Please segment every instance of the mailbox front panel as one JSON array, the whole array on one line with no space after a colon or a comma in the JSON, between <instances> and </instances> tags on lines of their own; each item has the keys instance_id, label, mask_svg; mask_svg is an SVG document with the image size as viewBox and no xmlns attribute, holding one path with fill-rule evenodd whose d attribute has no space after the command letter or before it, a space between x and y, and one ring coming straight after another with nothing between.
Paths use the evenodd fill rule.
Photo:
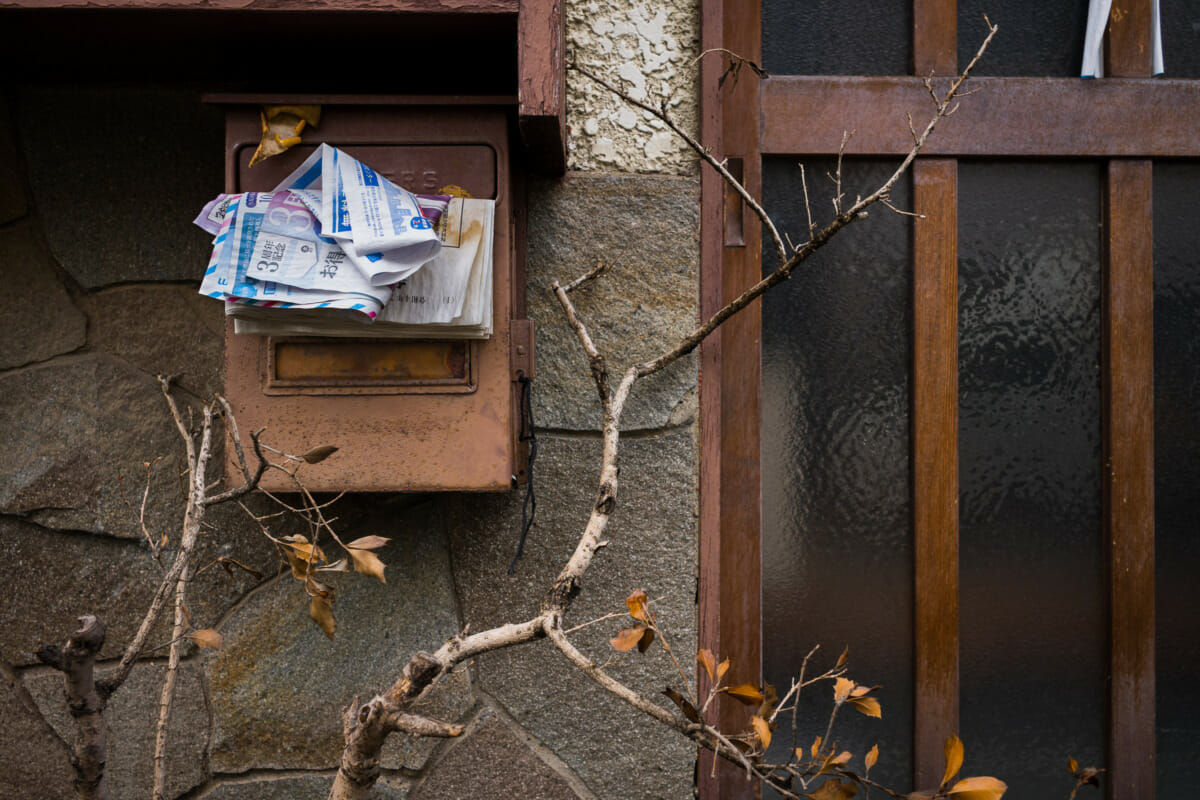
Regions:
<instances>
[{"instance_id":1,"label":"mailbox front panel","mask_svg":"<svg viewBox=\"0 0 1200 800\"><path fill-rule=\"evenodd\" d=\"M495 198L493 312L495 331L489 340L426 342L377 338L260 337L234 334L232 319L226 324L226 393L243 431L265 427L264 442L296 455L321 445L336 445L339 451L321 463L305 466L301 476L310 491L493 491L510 489L515 470L513 379L510 363L511 292L514 271L512 193L509 171L508 120L503 108L453 106L364 106L324 104L320 128L306 130L305 143L250 169L247 164L261 134L258 106L232 107L227 114L226 191L266 191L275 187L323 141L340 148L410 191L429 194L453 185L476 197ZM264 488L274 491L296 490L287 478L271 470L263 479ZM231 461L226 471L237 474Z\"/></svg>"}]
</instances>

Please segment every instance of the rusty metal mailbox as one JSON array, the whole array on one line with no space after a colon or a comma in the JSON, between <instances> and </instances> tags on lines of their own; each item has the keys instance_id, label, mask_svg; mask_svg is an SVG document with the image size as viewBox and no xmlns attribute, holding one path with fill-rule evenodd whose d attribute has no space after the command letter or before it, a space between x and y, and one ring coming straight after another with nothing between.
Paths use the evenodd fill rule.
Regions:
<instances>
[{"instance_id":1,"label":"rusty metal mailbox","mask_svg":"<svg viewBox=\"0 0 1200 800\"><path fill-rule=\"evenodd\" d=\"M265 442L297 455L319 445L335 445L340 449L332 457L303 469L304 484L311 491L495 491L508 489L523 478L522 444L519 440L519 375L533 376L532 326L524 317L523 239L510 160L510 107L501 99L418 97L272 97L224 95L207 98L226 107L226 191L270 191L323 141L340 148L412 192L431 193L448 186L460 187L473 197L496 199L493 280L494 334L487 340L416 341L364 337L359 339L235 335L231 319L226 324L225 390L243 431L266 427ZM305 133L306 142L253 168L247 166L261 134L259 107L265 103L320 103L323 108L320 126ZM284 476L268 471L262 485L269 490L295 490ZM226 472L237 474L230 460Z\"/></svg>"}]
</instances>

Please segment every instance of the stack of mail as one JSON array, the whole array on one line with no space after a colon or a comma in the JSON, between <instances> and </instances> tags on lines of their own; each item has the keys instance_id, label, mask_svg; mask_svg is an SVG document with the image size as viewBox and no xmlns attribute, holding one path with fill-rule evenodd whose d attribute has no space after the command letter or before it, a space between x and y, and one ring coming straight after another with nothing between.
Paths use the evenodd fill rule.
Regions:
<instances>
[{"instance_id":1,"label":"stack of mail","mask_svg":"<svg viewBox=\"0 0 1200 800\"><path fill-rule=\"evenodd\" d=\"M237 332L263 335L378 336L409 338L485 338L492 333L492 252L494 201L411 194L338 149L323 145L272 192L222 195L207 204L195 223L215 235L213 251L200 293L225 300Z\"/></svg>"}]
</instances>

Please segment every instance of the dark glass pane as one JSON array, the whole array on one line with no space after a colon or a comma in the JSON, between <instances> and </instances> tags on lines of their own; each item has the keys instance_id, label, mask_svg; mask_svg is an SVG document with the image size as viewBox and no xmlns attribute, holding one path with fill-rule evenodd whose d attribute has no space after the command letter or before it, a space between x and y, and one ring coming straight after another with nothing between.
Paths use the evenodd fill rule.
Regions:
<instances>
[{"instance_id":1,"label":"dark glass pane","mask_svg":"<svg viewBox=\"0 0 1200 800\"><path fill-rule=\"evenodd\" d=\"M1061 777L1068 754L1087 764L1100 764L1104 750L1107 593L1102 560L1099 211L1100 168L1093 164L1009 164L961 164L959 169L960 559L961 732L970 763L1008 782L1009 796L1030 799L1063 797Z\"/></svg>"},{"instance_id":2,"label":"dark glass pane","mask_svg":"<svg viewBox=\"0 0 1200 800\"><path fill-rule=\"evenodd\" d=\"M958 0L958 57L960 68L966 65L987 35L984 13L1001 28L973 74L997 76L1078 77L1080 73L1089 0L1008 0L1001 4L984 0Z\"/></svg>"},{"instance_id":3,"label":"dark glass pane","mask_svg":"<svg viewBox=\"0 0 1200 800\"><path fill-rule=\"evenodd\" d=\"M1156 164L1154 169L1155 471L1156 584L1158 800L1182 800L1195 797L1200 783L1200 598L1200 538L1197 534L1197 521L1200 517L1200 233L1194 221L1200 204L1200 164Z\"/></svg>"},{"instance_id":4,"label":"dark glass pane","mask_svg":"<svg viewBox=\"0 0 1200 800\"><path fill-rule=\"evenodd\" d=\"M764 69L777 75L855 75L860 74L905 75L910 73L912 61L912 26L911 3L898 0L876 0L872 2L846 2L842 0L762 0L762 37Z\"/></svg>"},{"instance_id":5,"label":"dark glass pane","mask_svg":"<svg viewBox=\"0 0 1200 800\"><path fill-rule=\"evenodd\" d=\"M1200 78L1200 0L1162 0L1160 13L1165 77L1174 78Z\"/></svg>"},{"instance_id":6,"label":"dark glass pane","mask_svg":"<svg viewBox=\"0 0 1200 800\"><path fill-rule=\"evenodd\" d=\"M882 757L872 776L903 789L911 783L912 675L912 560L909 489L909 383L911 340L911 252L909 219L879 208L866 220L850 226L763 301L763 645L765 678L785 692L809 648L820 643L822 658L813 664L831 665L846 644L850 648L851 676L864 683L885 685L879 693L884 712L880 721L849 712L838 717L835 741L861 755L878 742ZM799 170L794 159L766 159L764 166L764 199L780 225L797 242L805 239L806 222ZM801 740L806 745L824 732L833 689L822 684L803 698ZM854 162L846 167L845 192L850 197L873 190L896 167L896 162ZM832 162L817 160L806 163L813 209L830 209ZM899 206L911 205L911 185L905 181L892 195ZM778 733L779 756L791 746L791 736Z\"/></svg>"}]
</instances>

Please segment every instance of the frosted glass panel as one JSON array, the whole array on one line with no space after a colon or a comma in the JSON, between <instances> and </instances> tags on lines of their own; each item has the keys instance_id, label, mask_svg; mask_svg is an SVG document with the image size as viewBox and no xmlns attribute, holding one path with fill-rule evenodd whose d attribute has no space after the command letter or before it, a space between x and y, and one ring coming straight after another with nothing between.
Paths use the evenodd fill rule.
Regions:
<instances>
[{"instance_id":1,"label":"frosted glass panel","mask_svg":"<svg viewBox=\"0 0 1200 800\"><path fill-rule=\"evenodd\" d=\"M1191 800L1200 784L1200 599L1200 538L1197 534L1197 521L1200 517L1200 231L1195 222L1200 203L1200 164L1156 164L1154 169L1155 299L1155 449L1157 701L1158 800Z\"/></svg>"},{"instance_id":2,"label":"frosted glass panel","mask_svg":"<svg viewBox=\"0 0 1200 800\"><path fill-rule=\"evenodd\" d=\"M906 75L911 71L912 53L912 26L911 3L888 0L849 2L845 0L762 0L763 67L772 74L849 75L863 74Z\"/></svg>"},{"instance_id":3,"label":"frosted glass panel","mask_svg":"<svg viewBox=\"0 0 1200 800\"><path fill-rule=\"evenodd\" d=\"M881 683L882 721L844 712L834 733L837 742L861 754L878 742L882 756L874 776L903 789L911 783L912 675L912 560L909 489L909 383L911 340L911 252L909 219L879 208L869 218L850 227L763 301L762 471L763 475L763 643L765 677L785 691L811 645L822 644L823 664L831 664L848 643L853 676L865 683ZM805 239L805 211L796 159L767 159L764 164L765 202L795 242ZM846 195L865 194L884 180L896 163L854 162L846 166ZM801 741L807 744L823 732L833 690L822 685L809 696ZM813 209L830 209L832 161L806 161ZM911 187L906 181L892 195L899 206L911 205ZM792 737L777 734L781 756Z\"/></svg>"},{"instance_id":4,"label":"frosted glass panel","mask_svg":"<svg viewBox=\"0 0 1200 800\"><path fill-rule=\"evenodd\" d=\"M961 732L970 760L1009 783L1009 796L1032 800L1062 798L1061 777L1068 754L1087 764L1101 764L1104 748L1107 619L1101 520L1100 269L1099 265L1100 173L1097 164L963 163L959 166L960 554Z\"/></svg>"},{"instance_id":5,"label":"frosted glass panel","mask_svg":"<svg viewBox=\"0 0 1200 800\"><path fill-rule=\"evenodd\" d=\"M973 74L997 76L1079 77L1080 72L1089 0L1006 0L1003 4L991 0L958 0L958 54L960 67L966 65L987 35L984 13L1001 28Z\"/></svg>"}]
</instances>

